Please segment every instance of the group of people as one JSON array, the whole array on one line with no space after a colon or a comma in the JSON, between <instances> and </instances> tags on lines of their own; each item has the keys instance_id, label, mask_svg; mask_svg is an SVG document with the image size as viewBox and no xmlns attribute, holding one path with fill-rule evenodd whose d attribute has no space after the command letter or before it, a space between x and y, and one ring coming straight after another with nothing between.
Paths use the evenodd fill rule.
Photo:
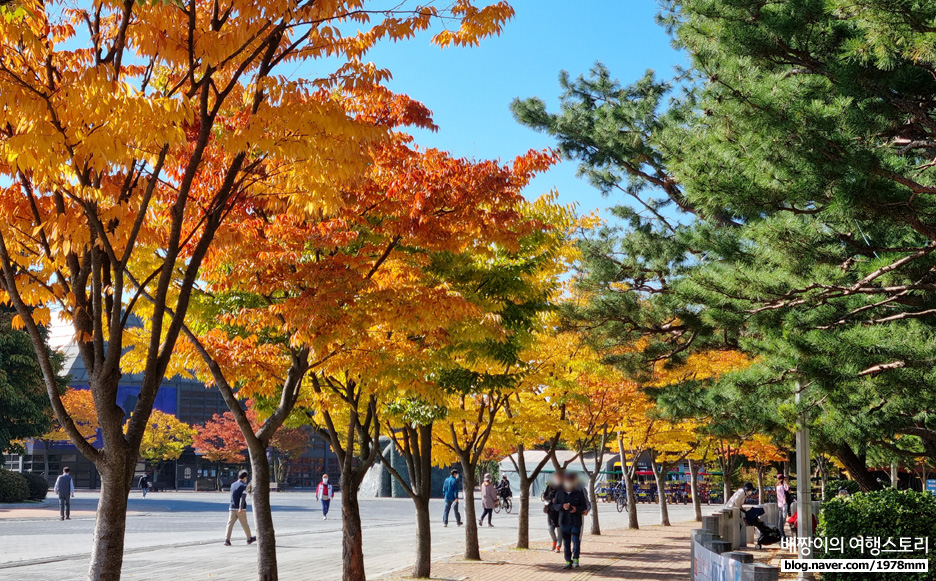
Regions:
<instances>
[{"instance_id":1,"label":"group of people","mask_svg":"<svg viewBox=\"0 0 936 581\"><path fill-rule=\"evenodd\" d=\"M541 496L547 521L547 526L552 542L552 551L564 553L565 569L578 568L579 564L584 518L592 510L586 489L576 473L558 470L553 475ZM491 522L491 516L499 494L502 499L511 496L510 484L505 474L498 485L494 485L490 474L485 474L481 489L481 494L483 511L479 522L480 526L487 517L489 526L493 526ZM453 508L458 527L463 524L459 510L459 497L460 487L458 470L453 469L443 484L444 509L443 514L443 526L448 527L449 516Z\"/></svg>"},{"instance_id":2,"label":"group of people","mask_svg":"<svg viewBox=\"0 0 936 581\"><path fill-rule=\"evenodd\" d=\"M579 568L579 562L584 519L591 509L587 491L576 473L557 470L541 495L547 520L547 526L552 542L552 551L563 552L565 562L564 569Z\"/></svg>"},{"instance_id":3,"label":"group of people","mask_svg":"<svg viewBox=\"0 0 936 581\"><path fill-rule=\"evenodd\" d=\"M794 533L798 524L797 513L795 505L795 497L792 492L787 478L783 473L779 473L776 477L777 528L780 532L781 538L786 538L786 526L789 525ZM752 483L747 482L734 493L725 504L725 508L742 508L746 498L756 490ZM742 511L746 525L754 526L758 519L765 511L760 507L751 507ZM818 522L813 515L813 531L815 532Z\"/></svg>"},{"instance_id":4,"label":"group of people","mask_svg":"<svg viewBox=\"0 0 936 581\"><path fill-rule=\"evenodd\" d=\"M506 475L503 475L500 483L494 484L491 474L485 474L481 486L482 513L478 523L481 527L486 517L488 521L488 526L493 527L492 516L497 503L512 497L512 491L510 483ZM452 469L448 478L444 481L442 490L444 502L443 523L444 528L448 526L449 516L453 508L458 527L462 525L462 519L459 510L459 501L460 483L458 477L459 473L457 469Z\"/></svg>"}]
</instances>

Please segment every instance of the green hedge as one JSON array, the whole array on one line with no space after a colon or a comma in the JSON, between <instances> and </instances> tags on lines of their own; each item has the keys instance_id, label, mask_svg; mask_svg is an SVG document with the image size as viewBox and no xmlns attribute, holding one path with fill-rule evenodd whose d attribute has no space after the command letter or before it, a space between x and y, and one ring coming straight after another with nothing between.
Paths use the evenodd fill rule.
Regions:
<instances>
[{"instance_id":1,"label":"green hedge","mask_svg":"<svg viewBox=\"0 0 936 581\"><path fill-rule=\"evenodd\" d=\"M899 581L936 580L936 495L927 492L899 491L893 488L882 490L869 493L859 493L843 498L833 498L825 503L820 515L819 538L844 538L843 551L831 551L826 548L817 552L816 558L842 559L857 558L915 559L929 558L929 573L861 573L861 579L871 581ZM860 537L880 537L882 546L889 537L899 546L899 538L904 537L916 538L921 537L929 538L930 548L929 556L922 551L915 553L881 553L875 557L866 548L863 553L858 549L849 548L849 539ZM856 573L823 573L823 581L856 581Z\"/></svg>"},{"instance_id":2,"label":"green hedge","mask_svg":"<svg viewBox=\"0 0 936 581\"><path fill-rule=\"evenodd\" d=\"M854 494L860 492L860 487L856 481L843 479L841 480L830 480L826 482L825 489L826 494L825 498L830 499L838 495L839 488L845 488L850 494Z\"/></svg>"},{"instance_id":3,"label":"green hedge","mask_svg":"<svg viewBox=\"0 0 936 581\"><path fill-rule=\"evenodd\" d=\"M29 496L29 486L25 477L19 473L0 469L0 503L16 503L25 501Z\"/></svg>"},{"instance_id":4,"label":"green hedge","mask_svg":"<svg viewBox=\"0 0 936 581\"><path fill-rule=\"evenodd\" d=\"M46 497L49 489L48 482L44 474L38 473L23 473L23 476L26 478L29 490L29 499L34 500L44 500Z\"/></svg>"}]
</instances>

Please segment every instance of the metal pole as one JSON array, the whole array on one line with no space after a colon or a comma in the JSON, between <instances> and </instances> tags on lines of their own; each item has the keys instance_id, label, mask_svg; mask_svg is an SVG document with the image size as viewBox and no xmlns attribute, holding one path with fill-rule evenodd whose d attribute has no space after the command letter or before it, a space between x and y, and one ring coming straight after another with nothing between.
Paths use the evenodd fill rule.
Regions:
<instances>
[{"instance_id":1,"label":"metal pole","mask_svg":"<svg viewBox=\"0 0 936 581\"><path fill-rule=\"evenodd\" d=\"M806 414L802 414L799 418L795 440L796 446L797 498L797 529L798 541L804 541L812 538L812 520L810 454L810 438ZM797 381L796 386L795 400L798 405L801 401L802 395L802 385ZM811 551L804 556L803 546L798 543L799 549L798 559L814 558ZM797 579L813 579L812 573L800 572Z\"/></svg>"}]
</instances>

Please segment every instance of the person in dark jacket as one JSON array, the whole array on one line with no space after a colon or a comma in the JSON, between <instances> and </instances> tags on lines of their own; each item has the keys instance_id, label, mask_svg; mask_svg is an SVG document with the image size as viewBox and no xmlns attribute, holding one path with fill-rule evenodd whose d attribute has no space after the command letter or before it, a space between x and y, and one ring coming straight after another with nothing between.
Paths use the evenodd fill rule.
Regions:
<instances>
[{"instance_id":1,"label":"person in dark jacket","mask_svg":"<svg viewBox=\"0 0 936 581\"><path fill-rule=\"evenodd\" d=\"M563 488L556 493L553 502L553 507L559 514L559 525L561 529L565 560L565 569L570 569L574 567L579 567L579 562L581 535L584 514L588 509L588 503L584 492L579 484L577 474L567 472L563 478Z\"/></svg>"},{"instance_id":2,"label":"person in dark jacket","mask_svg":"<svg viewBox=\"0 0 936 581\"><path fill-rule=\"evenodd\" d=\"M547 526L552 542L552 551L557 552L561 552L562 542L561 530L559 527L559 515L558 511L554 509L553 504L554 499L558 491L562 489L562 471L556 471L541 495L541 499L544 503L544 511L547 517Z\"/></svg>"},{"instance_id":3,"label":"person in dark jacket","mask_svg":"<svg viewBox=\"0 0 936 581\"><path fill-rule=\"evenodd\" d=\"M142 497L145 498L149 490L150 486L147 474L143 474L139 480L139 487L142 493Z\"/></svg>"},{"instance_id":4,"label":"person in dark jacket","mask_svg":"<svg viewBox=\"0 0 936 581\"><path fill-rule=\"evenodd\" d=\"M248 472L243 469L238 475L238 480L231 485L231 499L229 507L229 517L226 532L226 539L224 543L227 547L231 545L231 536L235 522L239 521L247 537L247 545L251 544L256 541L256 537L252 535L248 524L246 515L247 493L247 486Z\"/></svg>"}]
</instances>

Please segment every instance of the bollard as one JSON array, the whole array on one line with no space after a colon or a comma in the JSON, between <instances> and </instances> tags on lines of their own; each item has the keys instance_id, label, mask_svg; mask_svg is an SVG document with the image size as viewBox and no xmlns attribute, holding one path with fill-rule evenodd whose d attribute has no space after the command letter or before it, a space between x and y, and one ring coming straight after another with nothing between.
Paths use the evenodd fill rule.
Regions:
<instances>
[{"instance_id":1,"label":"bollard","mask_svg":"<svg viewBox=\"0 0 936 581\"><path fill-rule=\"evenodd\" d=\"M754 562L754 558L753 554L739 551L732 551L722 555L734 560L735 560L745 564Z\"/></svg>"},{"instance_id":2,"label":"bollard","mask_svg":"<svg viewBox=\"0 0 936 581\"><path fill-rule=\"evenodd\" d=\"M728 541L710 541L710 550L714 553L720 555L731 552L731 543Z\"/></svg>"},{"instance_id":3,"label":"bollard","mask_svg":"<svg viewBox=\"0 0 936 581\"><path fill-rule=\"evenodd\" d=\"M762 563L756 563L752 564L744 564L742 570L742 581L778 581L779 577L779 568L774 566L769 565Z\"/></svg>"}]
</instances>

